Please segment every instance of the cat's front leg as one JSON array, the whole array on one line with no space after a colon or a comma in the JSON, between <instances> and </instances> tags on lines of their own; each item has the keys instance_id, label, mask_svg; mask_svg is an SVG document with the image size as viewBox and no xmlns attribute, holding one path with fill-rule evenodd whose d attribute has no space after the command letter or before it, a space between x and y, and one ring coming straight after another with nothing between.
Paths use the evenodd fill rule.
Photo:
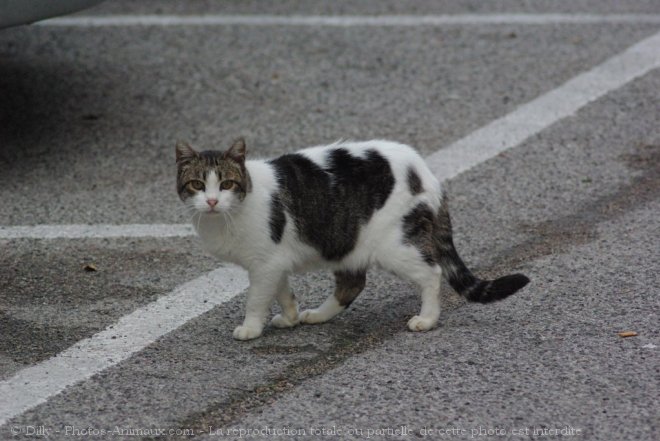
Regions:
<instances>
[{"instance_id":1,"label":"cat's front leg","mask_svg":"<svg viewBox=\"0 0 660 441\"><path fill-rule=\"evenodd\" d=\"M282 276L281 274L274 275L273 273L262 271L249 271L250 284L247 295L246 310L245 318L243 324L235 328L233 333L233 337L238 340L249 340L259 337L262 333L267 316L277 291L278 286Z\"/></svg>"},{"instance_id":2,"label":"cat's front leg","mask_svg":"<svg viewBox=\"0 0 660 441\"><path fill-rule=\"evenodd\" d=\"M295 326L299 323L299 318L298 305L289 285L288 280L288 276L284 275L281 280L277 291L276 298L281 308L282 312L274 316L270 323L277 328L287 328Z\"/></svg>"}]
</instances>

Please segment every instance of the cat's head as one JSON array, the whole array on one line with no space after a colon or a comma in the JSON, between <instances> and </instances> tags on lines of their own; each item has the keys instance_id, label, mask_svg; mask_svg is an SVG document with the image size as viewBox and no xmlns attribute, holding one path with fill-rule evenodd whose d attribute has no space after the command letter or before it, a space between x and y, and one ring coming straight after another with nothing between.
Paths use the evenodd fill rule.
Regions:
<instances>
[{"instance_id":1,"label":"cat's head","mask_svg":"<svg viewBox=\"0 0 660 441\"><path fill-rule=\"evenodd\" d=\"M179 196L184 203L195 212L212 214L221 213L228 213L239 207L251 189L250 177L245 166L246 145L244 139L237 139L227 151L197 151L188 144L183 142L177 143L176 148L177 178L177 189Z\"/></svg>"}]
</instances>

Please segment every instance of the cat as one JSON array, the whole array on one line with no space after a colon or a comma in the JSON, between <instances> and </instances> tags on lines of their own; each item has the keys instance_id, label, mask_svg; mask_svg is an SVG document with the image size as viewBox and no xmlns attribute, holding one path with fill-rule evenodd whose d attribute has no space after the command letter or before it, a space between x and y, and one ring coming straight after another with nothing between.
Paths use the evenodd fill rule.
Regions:
<instances>
[{"instance_id":1,"label":"cat","mask_svg":"<svg viewBox=\"0 0 660 441\"><path fill-rule=\"evenodd\" d=\"M179 197L192 214L192 223L206 250L220 259L240 265L248 271L250 284L247 295L245 319L232 333L237 340L255 339L261 335L273 302L277 300L283 311L271 319L271 324L280 328L293 327L300 323L324 323L346 309L365 287L367 270L375 265L413 282L421 289L422 304L420 313L407 322L411 331L427 331L436 326L440 313L440 287L442 274L447 279L451 287L470 301L485 303L503 299L525 286L530 280L522 274L507 275L492 281L477 279L462 261L454 247L446 194L419 154L410 146L388 141L342 142L309 148L268 160L246 160L246 145L244 139L237 139L227 151L198 151L185 142L176 144L177 186ZM319 307L300 312L288 281L289 274L322 268L334 271L336 283L335 291Z\"/></svg>"}]
</instances>

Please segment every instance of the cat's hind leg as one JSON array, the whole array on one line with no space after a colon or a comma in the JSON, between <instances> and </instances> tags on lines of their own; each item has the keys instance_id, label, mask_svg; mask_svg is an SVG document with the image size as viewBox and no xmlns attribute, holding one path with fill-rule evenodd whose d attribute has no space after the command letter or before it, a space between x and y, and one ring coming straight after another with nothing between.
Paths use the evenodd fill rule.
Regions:
<instances>
[{"instance_id":1,"label":"cat's hind leg","mask_svg":"<svg viewBox=\"0 0 660 441\"><path fill-rule=\"evenodd\" d=\"M402 250L398 255L394 255L395 260L389 263L396 266L395 272L415 282L421 290L422 304L420 313L408 320L408 328L413 331L426 331L432 329L436 325L440 315L440 292L442 268L439 262L439 249L437 245L436 236L443 234L443 231L439 231L436 217L433 211L426 203L422 202L416 206L402 218Z\"/></svg>"},{"instance_id":2,"label":"cat's hind leg","mask_svg":"<svg viewBox=\"0 0 660 441\"><path fill-rule=\"evenodd\" d=\"M294 295L290 288L288 281L288 276L283 276L279 286L276 298L281 308L282 313L275 315L271 321L272 325L279 328L286 328L296 326L299 322L298 305Z\"/></svg>"},{"instance_id":3,"label":"cat's hind leg","mask_svg":"<svg viewBox=\"0 0 660 441\"><path fill-rule=\"evenodd\" d=\"M422 305L420 313L412 317L407 324L409 329L413 331L427 331L435 327L440 316L441 307L440 303L441 269L437 265L434 267L428 267L428 271L422 271L418 274L413 279L421 289Z\"/></svg>"},{"instance_id":4,"label":"cat's hind leg","mask_svg":"<svg viewBox=\"0 0 660 441\"><path fill-rule=\"evenodd\" d=\"M421 289L422 306L419 314L411 318L407 324L408 328L413 331L427 331L435 327L440 316L441 309L440 300L440 293L442 272L441 267L423 254L418 247L400 243L396 253L382 253L379 262L380 266L416 284Z\"/></svg>"},{"instance_id":5,"label":"cat's hind leg","mask_svg":"<svg viewBox=\"0 0 660 441\"><path fill-rule=\"evenodd\" d=\"M366 283L366 271L359 271L355 272L345 271L335 271L336 287L334 294L330 296L317 308L304 311L300 313L300 322L310 324L314 324L326 322L347 308L352 302L363 290Z\"/></svg>"}]
</instances>

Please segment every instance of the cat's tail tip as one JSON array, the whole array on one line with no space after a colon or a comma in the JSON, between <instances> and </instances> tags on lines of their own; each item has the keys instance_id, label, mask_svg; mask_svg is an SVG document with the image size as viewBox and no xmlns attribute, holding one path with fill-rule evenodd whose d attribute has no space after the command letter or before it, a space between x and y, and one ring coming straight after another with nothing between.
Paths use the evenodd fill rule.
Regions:
<instances>
[{"instance_id":1,"label":"cat's tail tip","mask_svg":"<svg viewBox=\"0 0 660 441\"><path fill-rule=\"evenodd\" d=\"M528 284L530 280L527 276L518 273L501 277L491 281L479 281L474 287L464 294L469 301L481 303L489 303L503 299L513 294Z\"/></svg>"}]
</instances>

